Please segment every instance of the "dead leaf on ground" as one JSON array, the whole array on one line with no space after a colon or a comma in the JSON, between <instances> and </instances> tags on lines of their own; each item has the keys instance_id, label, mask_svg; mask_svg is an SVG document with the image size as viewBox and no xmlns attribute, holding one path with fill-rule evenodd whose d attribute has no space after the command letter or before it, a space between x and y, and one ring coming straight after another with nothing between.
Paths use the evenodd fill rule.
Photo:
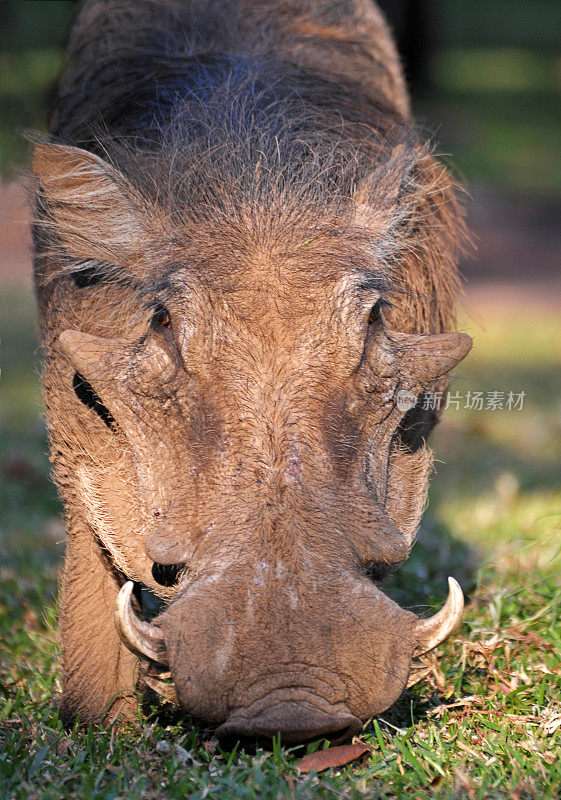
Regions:
<instances>
[{"instance_id":1,"label":"dead leaf on ground","mask_svg":"<svg viewBox=\"0 0 561 800\"><path fill-rule=\"evenodd\" d=\"M541 726L544 732L548 735L553 735L561 726L561 713L556 709L549 709L544 712L541 721Z\"/></svg>"},{"instance_id":2,"label":"dead leaf on ground","mask_svg":"<svg viewBox=\"0 0 561 800\"><path fill-rule=\"evenodd\" d=\"M441 717L447 711L466 708L468 709L472 708L474 709L479 706L483 705L483 700L476 696L472 695L460 699L452 703L446 704L442 704L428 712L429 716L436 716Z\"/></svg>"},{"instance_id":3,"label":"dead leaf on ground","mask_svg":"<svg viewBox=\"0 0 561 800\"><path fill-rule=\"evenodd\" d=\"M373 748L369 745L364 743L356 743L349 745L342 745L333 747L310 754L304 757L297 762L296 766L300 773L305 774L314 769L319 772L329 768L343 766L359 758L367 753L371 753Z\"/></svg>"},{"instance_id":4,"label":"dead leaf on ground","mask_svg":"<svg viewBox=\"0 0 561 800\"><path fill-rule=\"evenodd\" d=\"M432 652L422 656L421 658L413 662L411 672L407 684L407 688L409 688L422 680L427 681L430 687L444 693L447 688L446 681L439 664L437 653Z\"/></svg>"}]
</instances>

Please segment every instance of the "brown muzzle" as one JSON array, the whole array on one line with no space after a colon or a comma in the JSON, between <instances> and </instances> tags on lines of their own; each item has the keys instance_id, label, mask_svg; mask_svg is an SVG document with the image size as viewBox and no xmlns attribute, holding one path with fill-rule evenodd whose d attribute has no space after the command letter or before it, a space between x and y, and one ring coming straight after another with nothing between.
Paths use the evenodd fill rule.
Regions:
<instances>
[{"instance_id":1,"label":"brown muzzle","mask_svg":"<svg viewBox=\"0 0 561 800\"><path fill-rule=\"evenodd\" d=\"M270 739L279 734L286 742L300 742L323 736L340 740L358 731L361 721L388 708L399 696L407 683L412 656L420 646L416 636L417 618L394 603L367 579L349 575L346 579L315 572L288 579L279 567L259 565L254 569L247 566L194 582L150 625L137 619L123 590L117 624L128 646L145 653L150 659L168 663L179 703L196 719L205 724L218 726L218 733L224 740L248 736Z\"/></svg>"},{"instance_id":2,"label":"brown muzzle","mask_svg":"<svg viewBox=\"0 0 561 800\"><path fill-rule=\"evenodd\" d=\"M189 587L151 624L140 621L131 607L132 581L125 584L119 594L115 616L118 631L128 648L160 665L169 665L177 699L187 713L203 723L218 726L218 733L225 741L246 736L270 739L279 734L286 742L302 742L321 736L341 741L358 730L361 721L384 710L396 700L406 685L412 657L433 648L447 637L460 620L463 608L463 595L456 581L449 579L449 597L444 607L432 618L421 620L398 606L367 580L350 576L345 583L312 573L297 589L284 578L263 579L263 565L249 576L247 569L230 570L220 576L199 580Z\"/></svg>"}]
</instances>

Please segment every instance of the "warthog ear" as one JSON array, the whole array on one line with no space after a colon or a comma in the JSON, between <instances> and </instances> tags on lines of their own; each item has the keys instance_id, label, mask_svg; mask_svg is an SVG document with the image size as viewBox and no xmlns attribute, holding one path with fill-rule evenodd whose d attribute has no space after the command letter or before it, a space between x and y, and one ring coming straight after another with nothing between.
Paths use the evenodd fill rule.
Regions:
<instances>
[{"instance_id":1,"label":"warthog ear","mask_svg":"<svg viewBox=\"0 0 561 800\"><path fill-rule=\"evenodd\" d=\"M73 259L85 260L94 259L133 270L151 238L144 220L148 218L142 210L145 203L123 174L97 156L79 148L55 144L38 144L35 148L32 161L32 169L39 181L48 206L48 214L41 224L52 225L66 253Z\"/></svg>"},{"instance_id":2,"label":"warthog ear","mask_svg":"<svg viewBox=\"0 0 561 800\"><path fill-rule=\"evenodd\" d=\"M393 211L396 205L403 186L406 181L411 159L406 144L402 143L395 146L386 160L357 186L353 199L355 207L355 222L359 227L368 228L373 234L382 234L390 223Z\"/></svg>"}]
</instances>

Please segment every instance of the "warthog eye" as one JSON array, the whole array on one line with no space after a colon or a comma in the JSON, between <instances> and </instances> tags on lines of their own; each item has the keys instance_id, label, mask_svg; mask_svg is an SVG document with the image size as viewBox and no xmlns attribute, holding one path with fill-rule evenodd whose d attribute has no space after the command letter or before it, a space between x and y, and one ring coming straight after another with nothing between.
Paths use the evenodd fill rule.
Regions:
<instances>
[{"instance_id":1,"label":"warthog eye","mask_svg":"<svg viewBox=\"0 0 561 800\"><path fill-rule=\"evenodd\" d=\"M79 288L86 288L101 283L103 279L103 275L99 269L95 267L85 267L83 268L72 271L71 274L75 284Z\"/></svg>"},{"instance_id":2,"label":"warthog eye","mask_svg":"<svg viewBox=\"0 0 561 800\"><path fill-rule=\"evenodd\" d=\"M178 583L185 569L185 564L164 564L155 562L152 567L152 576L156 582L163 586L170 587Z\"/></svg>"},{"instance_id":3,"label":"warthog eye","mask_svg":"<svg viewBox=\"0 0 561 800\"><path fill-rule=\"evenodd\" d=\"M169 312L164 306L159 306L154 313L152 320L152 326L155 328L163 327L164 328L171 328L171 317Z\"/></svg>"},{"instance_id":4,"label":"warthog eye","mask_svg":"<svg viewBox=\"0 0 561 800\"><path fill-rule=\"evenodd\" d=\"M384 299L380 298L374 305L371 309L369 314L368 321L369 326L374 325L382 321L382 316L381 312L382 308L387 307L391 307L392 305L390 302Z\"/></svg>"}]
</instances>

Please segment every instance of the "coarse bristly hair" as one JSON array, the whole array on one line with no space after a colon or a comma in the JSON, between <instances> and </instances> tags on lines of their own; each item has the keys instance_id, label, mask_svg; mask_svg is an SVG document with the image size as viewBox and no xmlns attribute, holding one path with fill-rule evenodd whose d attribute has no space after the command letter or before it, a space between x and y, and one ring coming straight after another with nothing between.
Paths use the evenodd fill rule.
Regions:
<instances>
[{"instance_id":1,"label":"coarse bristly hair","mask_svg":"<svg viewBox=\"0 0 561 800\"><path fill-rule=\"evenodd\" d=\"M50 138L35 148L35 276L45 362L44 384L55 476L66 507L68 540L61 595L63 719L110 723L117 713L137 717L138 656L122 643L113 615L120 584L127 578L171 602L165 610L180 661L171 665L181 704L194 717L214 725L237 707L252 707L261 676L290 678L291 706L302 689L306 708L319 668L327 668L318 699L348 703L356 723L386 708L404 687L415 642L413 619L367 582L369 573L377 581L409 552L422 514L431 459L424 442L439 413L419 402L403 416L393 397L401 384L424 390L445 388L454 353L466 347L453 336L426 340L406 333L435 333L452 328L458 248L463 229L453 183L412 124L399 60L383 17L372 0L86 0L80 4L53 113ZM162 583L160 568L181 566L179 584Z\"/></svg>"},{"instance_id":2,"label":"coarse bristly hair","mask_svg":"<svg viewBox=\"0 0 561 800\"><path fill-rule=\"evenodd\" d=\"M82 24L76 26L67 69L55 108L52 141L75 145L97 154L123 173L145 203L157 206L166 218L169 236L183 237L226 226L233 240L245 236L247 249L263 245L288 256L313 237L325 241L325 259L352 256L357 268L385 276L388 286L401 294L401 306L417 331L431 332L450 327L457 284L456 264L465 229L451 179L384 88L384 80L359 83L360 73L317 72L317 63L282 45L279 16L265 0L250 10L268 22L249 37L239 21L241 3L147 0L109 4L99 0L86 0L81 9ZM343 52L363 46L359 38L334 34L334 24L315 39ZM314 7L326 3L304 2L295 7L281 2L281 11L294 13L293 34L297 39ZM86 262L64 266L64 270L83 270L86 277L100 266ZM39 227L49 228L49 214L38 214ZM52 237L44 238L42 250L53 249ZM345 3L330 4L340 14ZM383 75L382 63L371 67Z\"/></svg>"}]
</instances>

